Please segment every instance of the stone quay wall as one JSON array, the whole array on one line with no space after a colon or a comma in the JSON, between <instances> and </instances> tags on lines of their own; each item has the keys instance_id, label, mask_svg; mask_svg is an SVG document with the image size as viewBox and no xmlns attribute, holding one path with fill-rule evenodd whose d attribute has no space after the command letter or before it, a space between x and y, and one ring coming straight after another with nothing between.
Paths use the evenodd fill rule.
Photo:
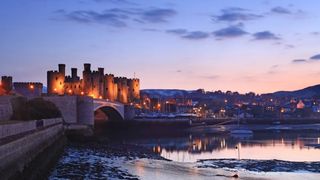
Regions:
<instances>
[{"instance_id":1,"label":"stone quay wall","mask_svg":"<svg viewBox=\"0 0 320 180\"><path fill-rule=\"evenodd\" d=\"M9 179L20 173L20 175L36 157L53 144L59 139L64 136L64 131L63 122L61 118L57 118L55 119L48 119L29 121L19 123L0 125L1 138L0 139L0 171L1 179Z\"/></svg>"}]
</instances>

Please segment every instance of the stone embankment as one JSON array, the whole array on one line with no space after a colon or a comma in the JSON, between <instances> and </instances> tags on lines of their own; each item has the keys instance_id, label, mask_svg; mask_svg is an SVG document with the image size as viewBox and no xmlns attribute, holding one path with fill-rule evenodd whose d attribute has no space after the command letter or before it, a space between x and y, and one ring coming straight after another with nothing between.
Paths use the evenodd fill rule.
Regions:
<instances>
[{"instance_id":1,"label":"stone embankment","mask_svg":"<svg viewBox=\"0 0 320 180\"><path fill-rule=\"evenodd\" d=\"M64 135L64 131L63 122L62 118L55 118L53 119L47 119L27 121L2 123L0 125L0 175L1 179L13 179L22 177L29 179L36 179L40 171L48 169L40 163L46 160L40 160L39 162L39 157L45 153L47 157L43 159L51 159L50 156L56 154L56 152L51 152L47 149L58 149L57 143L63 139ZM38 170L38 172L30 173L25 170L30 169ZM34 161L38 159L39 163L35 164ZM29 173L29 177L24 176ZM63 143L58 143L61 146ZM32 166L35 168L30 168Z\"/></svg>"}]
</instances>

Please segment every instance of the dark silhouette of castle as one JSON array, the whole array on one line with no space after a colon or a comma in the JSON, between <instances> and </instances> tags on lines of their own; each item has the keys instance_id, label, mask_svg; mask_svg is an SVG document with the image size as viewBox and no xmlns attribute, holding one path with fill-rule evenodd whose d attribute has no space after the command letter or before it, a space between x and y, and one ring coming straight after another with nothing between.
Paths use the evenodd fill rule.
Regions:
<instances>
[{"instance_id":1,"label":"dark silhouette of castle","mask_svg":"<svg viewBox=\"0 0 320 180\"><path fill-rule=\"evenodd\" d=\"M90 96L94 98L106 99L112 101L117 101L121 102L125 104L134 102L140 98L140 82L138 78L128 79L125 77L116 77L112 74L104 74L104 68L100 68L96 71L91 71L91 64L84 64L83 76L82 80L77 74L77 68L71 68L71 76L66 76L65 69L66 68L65 64L58 64L58 71L47 71L47 89L49 95L83 95Z\"/></svg>"}]
</instances>

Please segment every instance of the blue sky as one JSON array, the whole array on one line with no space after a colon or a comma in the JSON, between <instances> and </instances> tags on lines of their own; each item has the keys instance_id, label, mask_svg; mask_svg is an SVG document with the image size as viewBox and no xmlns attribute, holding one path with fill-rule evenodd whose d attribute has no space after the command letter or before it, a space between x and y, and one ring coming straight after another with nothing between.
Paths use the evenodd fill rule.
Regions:
<instances>
[{"instance_id":1,"label":"blue sky","mask_svg":"<svg viewBox=\"0 0 320 180\"><path fill-rule=\"evenodd\" d=\"M46 70L56 69L57 63L66 63L68 68L75 67L82 68L82 64L88 62L93 64L93 68L104 67L107 73L113 73L117 76L127 76L132 77L134 73L140 78L142 88L167 88L190 89L204 88L208 90L228 90L244 92L253 91L260 93L281 90L293 90L320 83L320 52L318 43L320 39L320 19L319 14L320 1L314 0L305 1L267 0L227 0L223 1L207 0L164 0L160 1L138 0L2 0L0 8L0 35L1 39L0 48L0 75L13 75L15 81L38 81L46 83Z\"/></svg>"}]
</instances>

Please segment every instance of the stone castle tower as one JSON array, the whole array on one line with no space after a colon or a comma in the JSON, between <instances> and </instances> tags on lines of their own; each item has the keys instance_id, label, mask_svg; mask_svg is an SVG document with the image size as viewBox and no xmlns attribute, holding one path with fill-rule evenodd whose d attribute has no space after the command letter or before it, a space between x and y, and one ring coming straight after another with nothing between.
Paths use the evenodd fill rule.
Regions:
<instances>
[{"instance_id":1,"label":"stone castle tower","mask_svg":"<svg viewBox=\"0 0 320 180\"><path fill-rule=\"evenodd\" d=\"M64 87L65 79L65 64L59 64L58 67L59 70L57 71L48 71L47 74L47 88L48 94L52 94L63 95L65 91Z\"/></svg>"},{"instance_id":2,"label":"stone castle tower","mask_svg":"<svg viewBox=\"0 0 320 180\"><path fill-rule=\"evenodd\" d=\"M1 79L1 88L2 88L4 92L2 93L6 94L10 94L12 91L13 87L12 76L2 76Z\"/></svg>"},{"instance_id":3,"label":"stone castle tower","mask_svg":"<svg viewBox=\"0 0 320 180\"><path fill-rule=\"evenodd\" d=\"M121 102L125 104L130 103L137 101L140 97L140 83L139 79L128 79L125 77L116 77L112 74L104 74L104 68L100 68L96 71L91 71L91 64L86 63L82 74L83 78L78 77L76 68L71 68L71 76L65 76L65 64L59 64L59 71L47 71L48 95L81 95L92 96L93 98L106 99L112 101L117 101Z\"/></svg>"}]
</instances>

